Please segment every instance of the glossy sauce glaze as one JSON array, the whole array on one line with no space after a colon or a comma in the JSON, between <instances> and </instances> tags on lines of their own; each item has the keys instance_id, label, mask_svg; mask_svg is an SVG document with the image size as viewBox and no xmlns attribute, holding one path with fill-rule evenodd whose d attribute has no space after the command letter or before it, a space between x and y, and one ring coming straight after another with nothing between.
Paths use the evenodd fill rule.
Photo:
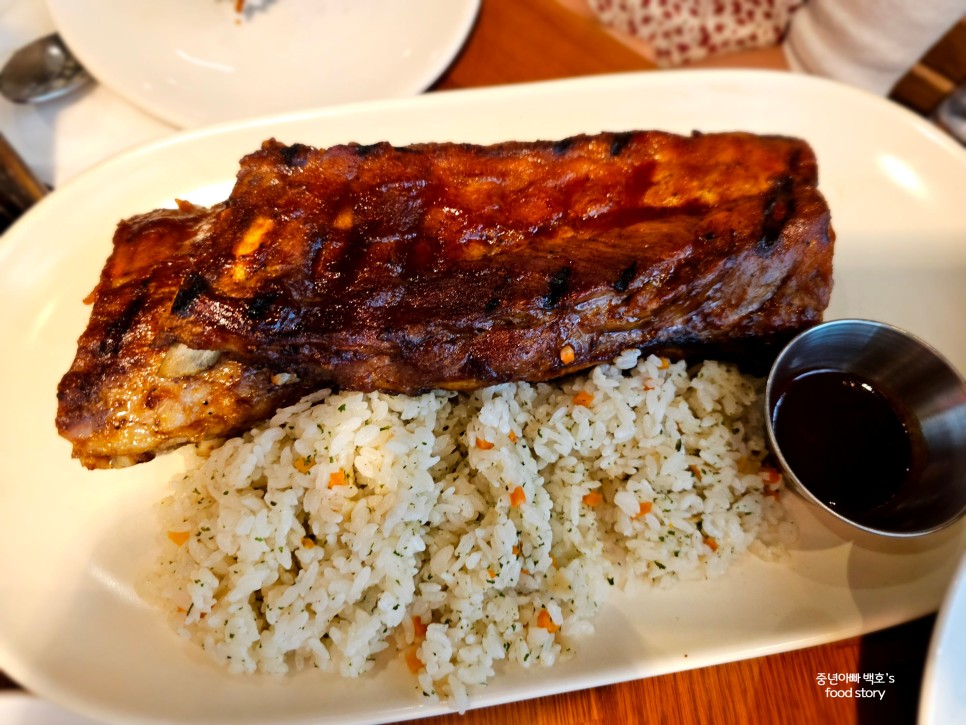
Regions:
<instances>
[{"instance_id":1,"label":"glossy sauce glaze","mask_svg":"<svg viewBox=\"0 0 966 725\"><path fill-rule=\"evenodd\" d=\"M775 438L788 465L803 485L829 507L845 516L861 515L888 501L909 481L918 476L924 451L924 443L917 422L898 405L889 394L867 379L851 373L828 370L807 371L794 378L781 390L772 417Z\"/></svg>"},{"instance_id":2,"label":"glossy sauce glaze","mask_svg":"<svg viewBox=\"0 0 966 725\"><path fill-rule=\"evenodd\" d=\"M834 239L828 206L817 187L817 161L809 145L800 139L739 133L676 135L653 130L492 144L339 145L324 149L269 141L243 159L231 196L210 209L162 210L120 224L113 254L94 294L90 324L59 390L58 428L74 445L74 454L92 468L148 458L157 451L241 426L296 385L412 394L436 388L468 390L504 382L550 380L612 359L629 347L667 356L766 362L791 337L819 321L830 297ZM160 352L175 346L219 355L219 365L236 364L238 380L204 390L214 369L198 369L191 383L199 401L223 395L223 417L185 408L161 430L151 384L166 389L172 378L158 379ZM239 384L257 371L289 381L252 394Z\"/></svg>"}]
</instances>

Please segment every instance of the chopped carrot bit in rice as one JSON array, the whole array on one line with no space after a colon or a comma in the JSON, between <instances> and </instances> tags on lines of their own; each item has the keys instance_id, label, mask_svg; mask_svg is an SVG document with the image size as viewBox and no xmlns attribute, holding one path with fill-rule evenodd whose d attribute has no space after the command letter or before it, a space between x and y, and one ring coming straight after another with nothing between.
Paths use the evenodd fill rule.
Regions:
<instances>
[{"instance_id":1,"label":"chopped carrot bit in rice","mask_svg":"<svg viewBox=\"0 0 966 725\"><path fill-rule=\"evenodd\" d=\"M559 628L559 627L553 620L549 612L545 609L541 609L538 614L537 619L537 625L552 634L556 632Z\"/></svg>"},{"instance_id":2,"label":"chopped carrot bit in rice","mask_svg":"<svg viewBox=\"0 0 966 725\"><path fill-rule=\"evenodd\" d=\"M190 536L190 531L167 531L167 538L178 546L181 546L189 540Z\"/></svg>"},{"instance_id":3,"label":"chopped carrot bit in rice","mask_svg":"<svg viewBox=\"0 0 966 725\"><path fill-rule=\"evenodd\" d=\"M417 641L421 641L426 638L427 626L420 617L415 616L411 618L414 630L414 636Z\"/></svg>"},{"instance_id":4,"label":"chopped carrot bit in rice","mask_svg":"<svg viewBox=\"0 0 966 725\"><path fill-rule=\"evenodd\" d=\"M593 403L594 395L586 391L580 391L575 395L573 400L574 404L578 406L589 407Z\"/></svg>"},{"instance_id":5,"label":"chopped carrot bit in rice","mask_svg":"<svg viewBox=\"0 0 966 725\"><path fill-rule=\"evenodd\" d=\"M314 456L297 457L293 462L293 467L301 473L309 473L315 463L315 459Z\"/></svg>"},{"instance_id":6,"label":"chopped carrot bit in rice","mask_svg":"<svg viewBox=\"0 0 966 725\"><path fill-rule=\"evenodd\" d=\"M423 670L425 666L418 654L419 644L414 644L405 649L404 658L407 666L411 673L415 674Z\"/></svg>"}]
</instances>

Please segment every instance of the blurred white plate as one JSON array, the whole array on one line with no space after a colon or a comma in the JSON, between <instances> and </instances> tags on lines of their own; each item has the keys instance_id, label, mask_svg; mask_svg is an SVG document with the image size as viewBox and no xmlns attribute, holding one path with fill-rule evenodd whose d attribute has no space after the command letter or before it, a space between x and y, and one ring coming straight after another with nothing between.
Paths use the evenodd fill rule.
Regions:
<instances>
[{"instance_id":1,"label":"blurred white plate","mask_svg":"<svg viewBox=\"0 0 966 725\"><path fill-rule=\"evenodd\" d=\"M946 596L937 619L926 662L920 699L919 725L950 725L966 723L966 557L964 557Z\"/></svg>"},{"instance_id":2,"label":"blurred white plate","mask_svg":"<svg viewBox=\"0 0 966 725\"><path fill-rule=\"evenodd\" d=\"M56 382L69 366L90 311L81 302L97 281L118 219L184 198L204 204L227 197L241 158L267 137L324 146L340 143L557 139L580 132L656 128L680 132L742 129L795 135L809 140L818 155L821 188L829 200L836 232L835 288L829 315L879 318L915 332L966 371L966 203L966 152L923 120L879 98L815 78L787 74L683 72L620 75L423 96L250 121L186 133L113 159L65 184L30 211L0 239L0 402L0 660L0 668L39 696L92 717L115 721L206 723L340 723L385 722L446 712L420 695L404 663L387 657L372 673L352 681L312 670L287 678L231 676L167 628L161 616L138 597L134 585L153 556L157 522L153 510L180 458L171 455L125 470L90 472L71 459L69 446L54 430ZM748 555L720 579L614 595L597 619L597 633L577 643L577 656L548 670L507 668L471 700L474 706L490 705L810 646L905 622L937 610L966 543L966 523L919 540L883 540L849 535L792 498L788 502L802 534L785 561L767 562Z\"/></svg>"},{"instance_id":3,"label":"blurred white plate","mask_svg":"<svg viewBox=\"0 0 966 725\"><path fill-rule=\"evenodd\" d=\"M0 697L0 722L4 725L97 725L96 722L85 717L66 711L55 705L23 692L1 692Z\"/></svg>"},{"instance_id":4,"label":"blurred white plate","mask_svg":"<svg viewBox=\"0 0 966 725\"><path fill-rule=\"evenodd\" d=\"M151 114L179 127L192 127L210 123L371 99L408 97L426 89L447 67L470 32L480 0L249 0L250 8L240 15L235 10L235 0L99 0L95 4L73 0L47 0L56 25L71 49L98 80Z\"/></svg>"}]
</instances>

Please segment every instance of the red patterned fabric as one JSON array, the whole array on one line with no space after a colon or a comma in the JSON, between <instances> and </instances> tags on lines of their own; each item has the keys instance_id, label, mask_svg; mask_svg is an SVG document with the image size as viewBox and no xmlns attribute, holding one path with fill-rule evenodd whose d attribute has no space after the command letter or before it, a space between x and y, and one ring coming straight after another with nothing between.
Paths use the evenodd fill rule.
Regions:
<instances>
[{"instance_id":1,"label":"red patterned fabric","mask_svg":"<svg viewBox=\"0 0 966 725\"><path fill-rule=\"evenodd\" d=\"M653 47L656 62L663 66L676 66L721 53L765 47L778 43L783 38L791 13L806 0L586 0L603 23L647 41Z\"/></svg>"}]
</instances>

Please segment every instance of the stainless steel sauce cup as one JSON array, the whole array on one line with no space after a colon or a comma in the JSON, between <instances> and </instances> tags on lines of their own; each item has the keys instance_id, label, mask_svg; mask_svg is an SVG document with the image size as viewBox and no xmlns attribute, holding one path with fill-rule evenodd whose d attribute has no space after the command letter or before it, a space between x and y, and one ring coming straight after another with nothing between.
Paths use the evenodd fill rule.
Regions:
<instances>
[{"instance_id":1,"label":"stainless steel sauce cup","mask_svg":"<svg viewBox=\"0 0 966 725\"><path fill-rule=\"evenodd\" d=\"M881 322L855 319L843 319L820 324L799 335L788 344L774 362L766 384L766 425L770 445L792 488L810 502L841 521L868 532L894 537L912 537L931 533L952 524L966 514L966 383L953 367L935 350L909 333ZM920 466L885 503L843 511L829 505L802 481L783 454L775 433L775 413L782 394L794 380L813 371L834 371L854 375L872 381L900 405L921 431ZM836 410L828 410L830 416L836 415Z\"/></svg>"}]
</instances>

